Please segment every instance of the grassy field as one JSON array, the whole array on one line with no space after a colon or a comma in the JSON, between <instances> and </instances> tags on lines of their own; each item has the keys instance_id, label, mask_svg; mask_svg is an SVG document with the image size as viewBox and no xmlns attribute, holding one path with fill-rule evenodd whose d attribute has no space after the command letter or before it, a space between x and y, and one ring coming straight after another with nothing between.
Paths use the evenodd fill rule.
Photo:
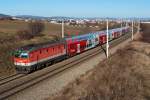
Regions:
<instances>
[{"instance_id":1,"label":"grassy field","mask_svg":"<svg viewBox=\"0 0 150 100\"><path fill-rule=\"evenodd\" d=\"M22 29L26 29L29 22L21 21L16 21L4 20L0 20L0 33L10 33L11 35L16 34L17 31ZM78 32L79 34L83 34L89 32L97 31L100 30L105 29L106 25L106 23L102 23L104 24L99 24L97 28L95 27L87 27L82 25L80 26L65 26L65 34L69 33L68 32L72 34L74 34ZM53 24L46 22L44 22L45 26L45 28L43 32L42 33L42 34L55 35L61 35L61 25L59 24ZM110 28L114 27L114 26L118 27L120 25L115 23L110 23Z\"/></svg>"},{"instance_id":2,"label":"grassy field","mask_svg":"<svg viewBox=\"0 0 150 100\"><path fill-rule=\"evenodd\" d=\"M148 38L150 38L150 29L149 31L150 24L149 26L145 25L142 25L142 27L145 31L142 33L136 36L134 41L131 42L128 46L123 49L118 50L117 53L110 57L109 59L99 63L95 68L79 78L75 81L71 83L67 86L58 94L47 99L45 100L150 100L150 77L150 43Z\"/></svg>"},{"instance_id":3,"label":"grassy field","mask_svg":"<svg viewBox=\"0 0 150 100\"><path fill-rule=\"evenodd\" d=\"M27 27L27 23L26 23L22 21L14 21L4 20L0 20L0 33L10 33L11 35L15 34L17 30L24 29Z\"/></svg>"},{"instance_id":4,"label":"grassy field","mask_svg":"<svg viewBox=\"0 0 150 100\"><path fill-rule=\"evenodd\" d=\"M4 20L0 20L0 32L3 33L8 33L15 34L18 30L22 29L26 29L27 27L28 22L20 21L14 21ZM53 24L46 22L44 22L45 26L45 30L41 33L46 34L53 34L58 35L55 33L61 34L61 24ZM68 31L71 33L78 32L84 32L81 30L87 29L87 28L80 26L82 27L75 26L77 27L73 26L65 26L65 32L69 32ZM88 27L89 31L99 30L103 28L103 25L101 25L100 28L89 28Z\"/></svg>"}]
</instances>

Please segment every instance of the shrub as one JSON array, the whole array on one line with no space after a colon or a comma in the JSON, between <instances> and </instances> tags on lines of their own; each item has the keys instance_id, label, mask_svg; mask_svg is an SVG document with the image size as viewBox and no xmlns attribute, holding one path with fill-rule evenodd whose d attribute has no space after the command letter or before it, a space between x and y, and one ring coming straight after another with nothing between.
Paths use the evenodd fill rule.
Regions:
<instances>
[{"instance_id":1,"label":"shrub","mask_svg":"<svg viewBox=\"0 0 150 100\"><path fill-rule=\"evenodd\" d=\"M17 33L17 37L16 35L17 40L23 40L21 39L25 40L33 38L33 35L28 32L30 31L26 30L19 30Z\"/></svg>"}]
</instances>

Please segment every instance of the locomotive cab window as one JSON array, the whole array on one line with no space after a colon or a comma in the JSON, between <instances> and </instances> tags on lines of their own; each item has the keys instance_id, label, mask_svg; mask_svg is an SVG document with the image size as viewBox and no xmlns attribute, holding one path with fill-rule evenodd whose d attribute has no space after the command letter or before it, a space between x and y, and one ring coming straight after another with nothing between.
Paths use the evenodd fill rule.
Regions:
<instances>
[{"instance_id":1,"label":"locomotive cab window","mask_svg":"<svg viewBox=\"0 0 150 100\"><path fill-rule=\"evenodd\" d=\"M29 58L28 53L21 53L20 58L28 58L28 56Z\"/></svg>"}]
</instances>

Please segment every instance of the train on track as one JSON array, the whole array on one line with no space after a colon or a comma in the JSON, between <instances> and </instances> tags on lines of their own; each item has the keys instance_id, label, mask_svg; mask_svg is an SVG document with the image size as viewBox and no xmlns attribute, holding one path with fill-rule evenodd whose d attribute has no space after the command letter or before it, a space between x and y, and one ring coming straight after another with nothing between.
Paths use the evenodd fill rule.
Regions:
<instances>
[{"instance_id":1,"label":"train on track","mask_svg":"<svg viewBox=\"0 0 150 100\"><path fill-rule=\"evenodd\" d=\"M15 51L14 49L13 57L14 63L16 67L16 71L19 73L30 73L37 70L41 69L52 64L76 55L81 53L98 46L106 43L106 30L102 31L100 31L86 34L82 35L65 38L58 41L53 42L49 42L40 44L28 45L23 47L17 48ZM123 28L118 28L109 30L109 41L118 38L123 35L129 33L130 30L129 27L121 27Z\"/></svg>"}]
</instances>

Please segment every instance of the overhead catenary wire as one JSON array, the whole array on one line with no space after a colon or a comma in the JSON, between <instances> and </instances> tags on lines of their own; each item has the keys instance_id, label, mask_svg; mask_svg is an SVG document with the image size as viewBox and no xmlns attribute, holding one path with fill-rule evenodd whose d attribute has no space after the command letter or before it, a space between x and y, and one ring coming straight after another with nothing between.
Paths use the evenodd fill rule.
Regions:
<instances>
[{"instance_id":1,"label":"overhead catenary wire","mask_svg":"<svg viewBox=\"0 0 150 100\"><path fill-rule=\"evenodd\" d=\"M123 27L123 20L121 18L121 28ZM121 34L122 34L122 30L121 30Z\"/></svg>"}]
</instances>

